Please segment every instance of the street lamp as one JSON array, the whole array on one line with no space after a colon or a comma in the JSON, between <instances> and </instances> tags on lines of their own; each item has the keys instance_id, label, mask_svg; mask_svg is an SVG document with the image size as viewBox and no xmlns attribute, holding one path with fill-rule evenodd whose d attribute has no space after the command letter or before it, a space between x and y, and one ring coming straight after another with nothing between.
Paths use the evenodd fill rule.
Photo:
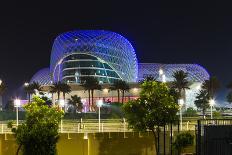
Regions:
<instances>
[{"instance_id":1,"label":"street lamp","mask_svg":"<svg viewBox=\"0 0 232 155\"><path fill-rule=\"evenodd\" d=\"M163 75L163 73L164 73L162 69L159 70L159 75Z\"/></svg>"},{"instance_id":2,"label":"street lamp","mask_svg":"<svg viewBox=\"0 0 232 155\"><path fill-rule=\"evenodd\" d=\"M215 100L214 99L210 99L209 103L211 110L211 119L213 119L212 109L215 103Z\"/></svg>"},{"instance_id":3,"label":"street lamp","mask_svg":"<svg viewBox=\"0 0 232 155\"><path fill-rule=\"evenodd\" d=\"M19 99L15 99L14 102L14 107L16 107L16 121L17 123L16 123L18 127L18 107L19 108L21 104L21 100Z\"/></svg>"},{"instance_id":4,"label":"street lamp","mask_svg":"<svg viewBox=\"0 0 232 155\"><path fill-rule=\"evenodd\" d=\"M29 86L29 84L30 83L26 82L24 84L25 87Z\"/></svg>"},{"instance_id":5,"label":"street lamp","mask_svg":"<svg viewBox=\"0 0 232 155\"><path fill-rule=\"evenodd\" d=\"M65 105L65 100L63 99L61 99L58 101L59 103L60 110L63 110L63 108ZM62 134L63 130L63 122L61 118L61 130L60 130Z\"/></svg>"},{"instance_id":6,"label":"street lamp","mask_svg":"<svg viewBox=\"0 0 232 155\"><path fill-rule=\"evenodd\" d=\"M99 109L99 133L100 131L100 124L101 126L100 119L100 109L103 104L103 100L98 100L97 103L97 105Z\"/></svg>"},{"instance_id":7,"label":"street lamp","mask_svg":"<svg viewBox=\"0 0 232 155\"><path fill-rule=\"evenodd\" d=\"M184 100L183 99L179 99L178 102L180 109L179 114L180 112L180 128L181 132L183 127L182 126L183 123L182 120L182 108L184 104Z\"/></svg>"}]
</instances>

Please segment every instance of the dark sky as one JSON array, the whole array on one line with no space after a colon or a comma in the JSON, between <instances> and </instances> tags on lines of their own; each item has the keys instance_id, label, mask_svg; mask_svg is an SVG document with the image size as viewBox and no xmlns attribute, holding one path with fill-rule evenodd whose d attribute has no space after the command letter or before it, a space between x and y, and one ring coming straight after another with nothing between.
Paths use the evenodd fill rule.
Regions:
<instances>
[{"instance_id":1,"label":"dark sky","mask_svg":"<svg viewBox=\"0 0 232 155\"><path fill-rule=\"evenodd\" d=\"M50 53L53 41L56 36L63 32L78 29L102 29L114 31L123 35L133 44L140 62L180 63L197 63L207 68L211 75L216 75L222 82L223 86L227 83L232 80L232 60L232 13L231 4L222 3L221 1L214 3L211 1L192 1L188 0L182 1L137 1L105 1L99 0L95 2L84 2L76 0L77 1L64 1L61 3L54 1L36 3L36 1L31 3L21 1L17 3L10 1L1 3L0 10L0 78L7 82L9 92L7 94L16 95L11 91L19 89L25 81L29 81L32 75L41 68L49 66Z\"/></svg>"}]
</instances>

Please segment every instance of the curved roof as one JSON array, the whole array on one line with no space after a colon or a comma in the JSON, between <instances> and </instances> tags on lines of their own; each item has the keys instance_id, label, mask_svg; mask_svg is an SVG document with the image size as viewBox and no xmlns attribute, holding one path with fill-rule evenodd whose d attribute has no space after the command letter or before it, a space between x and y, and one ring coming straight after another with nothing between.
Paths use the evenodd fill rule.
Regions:
<instances>
[{"instance_id":1,"label":"curved roof","mask_svg":"<svg viewBox=\"0 0 232 155\"><path fill-rule=\"evenodd\" d=\"M151 75L158 79L160 78L159 75L159 70L162 69L166 78L167 81L173 81L173 77L172 76L175 71L182 70L188 73L188 75L189 81L198 82L202 82L209 79L210 76L206 69L201 66L197 64L168 64L150 63L140 63L139 66L139 76L138 74L139 80L141 80L146 76Z\"/></svg>"},{"instance_id":2,"label":"curved roof","mask_svg":"<svg viewBox=\"0 0 232 155\"><path fill-rule=\"evenodd\" d=\"M33 74L35 75L31 78L30 83L37 82L41 85L48 85L50 84L52 80L51 81L50 70L49 68L45 68L40 70L35 74Z\"/></svg>"},{"instance_id":3,"label":"curved roof","mask_svg":"<svg viewBox=\"0 0 232 155\"><path fill-rule=\"evenodd\" d=\"M50 70L53 75L53 79L57 79L56 78L58 71L57 67L63 60L66 56L76 53L87 54L95 56L104 61L117 72L120 77L124 80L131 82L135 82L137 77L138 71L138 67L136 55L134 49L128 40L122 36L116 33L108 31L100 30L78 30L76 31L72 31L64 33L58 36L55 40L52 49L51 57Z\"/></svg>"}]
</instances>

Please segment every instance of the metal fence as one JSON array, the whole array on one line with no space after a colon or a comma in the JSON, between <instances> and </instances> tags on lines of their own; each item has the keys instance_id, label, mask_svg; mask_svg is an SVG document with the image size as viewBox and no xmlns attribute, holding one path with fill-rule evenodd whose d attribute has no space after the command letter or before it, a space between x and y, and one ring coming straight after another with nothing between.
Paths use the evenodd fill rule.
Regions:
<instances>
[{"instance_id":1,"label":"metal fence","mask_svg":"<svg viewBox=\"0 0 232 155\"><path fill-rule=\"evenodd\" d=\"M196 151L197 155L217 155L221 154L226 155L231 155L232 153L232 147L230 142L232 142L232 119L216 119L210 120L212 119L208 119L204 120L198 120L198 122L196 128Z\"/></svg>"}]
</instances>

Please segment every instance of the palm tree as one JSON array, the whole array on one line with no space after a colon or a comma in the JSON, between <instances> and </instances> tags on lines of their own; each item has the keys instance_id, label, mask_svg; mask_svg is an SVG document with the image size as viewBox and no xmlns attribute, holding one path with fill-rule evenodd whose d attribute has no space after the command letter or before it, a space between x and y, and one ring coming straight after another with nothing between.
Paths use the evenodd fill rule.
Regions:
<instances>
[{"instance_id":1,"label":"palm tree","mask_svg":"<svg viewBox=\"0 0 232 155\"><path fill-rule=\"evenodd\" d=\"M1 81L0 88L0 110L2 110L3 106L2 95L5 93L6 89L6 84L5 83Z\"/></svg>"},{"instance_id":2,"label":"palm tree","mask_svg":"<svg viewBox=\"0 0 232 155\"><path fill-rule=\"evenodd\" d=\"M210 98L212 99L215 95L216 91L217 92L220 87L220 83L216 77L214 76L212 77L210 77L209 80L205 80L203 84L202 85L202 89L206 90L207 91ZM230 86L229 84L228 86Z\"/></svg>"},{"instance_id":3,"label":"palm tree","mask_svg":"<svg viewBox=\"0 0 232 155\"><path fill-rule=\"evenodd\" d=\"M52 99L53 107L55 105L54 100L53 102L54 98L54 93L56 93L56 90L52 89L48 92L52 94Z\"/></svg>"},{"instance_id":4,"label":"palm tree","mask_svg":"<svg viewBox=\"0 0 232 155\"><path fill-rule=\"evenodd\" d=\"M56 92L57 94L58 100L60 100L60 94L62 90L62 84L63 86L62 81L61 83L60 81L55 83L51 86L50 87L50 91L54 93Z\"/></svg>"},{"instance_id":5,"label":"palm tree","mask_svg":"<svg viewBox=\"0 0 232 155\"><path fill-rule=\"evenodd\" d=\"M122 92L122 104L124 100L124 95L125 91L129 90L129 86L126 81L120 80L118 80L114 82L111 88L111 90L116 90L118 95L118 102L120 102L120 92Z\"/></svg>"},{"instance_id":6,"label":"palm tree","mask_svg":"<svg viewBox=\"0 0 232 155\"><path fill-rule=\"evenodd\" d=\"M38 92L42 91L42 89L41 85L37 82L34 82L30 84L33 90L34 88L34 91L35 89L34 94L36 90L38 91L40 91Z\"/></svg>"},{"instance_id":7,"label":"palm tree","mask_svg":"<svg viewBox=\"0 0 232 155\"><path fill-rule=\"evenodd\" d=\"M147 76L143 78L144 79L138 82L140 83L144 83L144 81L157 81L157 80L154 76L150 75Z\"/></svg>"},{"instance_id":8,"label":"palm tree","mask_svg":"<svg viewBox=\"0 0 232 155\"><path fill-rule=\"evenodd\" d=\"M129 84L125 81L124 80L121 84L122 100L122 103L124 103L124 96L126 90L127 92L130 88L129 89Z\"/></svg>"},{"instance_id":9,"label":"palm tree","mask_svg":"<svg viewBox=\"0 0 232 155\"><path fill-rule=\"evenodd\" d=\"M65 101L65 94L69 94L71 92L71 88L68 84L64 83L62 83L61 88L62 88L61 91L63 94L63 98Z\"/></svg>"},{"instance_id":10,"label":"palm tree","mask_svg":"<svg viewBox=\"0 0 232 155\"><path fill-rule=\"evenodd\" d=\"M36 93L36 91L39 91L39 93L42 89L41 85L37 82L34 82L29 84L25 86L24 85L24 90L27 94L29 98L30 99L28 99L30 103L31 101L31 95Z\"/></svg>"},{"instance_id":11,"label":"palm tree","mask_svg":"<svg viewBox=\"0 0 232 155\"><path fill-rule=\"evenodd\" d=\"M74 109L75 113L77 109L80 113L81 111L82 113L83 105L81 101L81 98L76 95L73 96L72 95L70 100L69 98L68 104L72 105L73 106L75 110Z\"/></svg>"},{"instance_id":12,"label":"palm tree","mask_svg":"<svg viewBox=\"0 0 232 155\"><path fill-rule=\"evenodd\" d=\"M112 90L116 90L117 91L118 101L119 103L120 101L120 94L121 84L119 84L123 81L121 80L116 80L110 88Z\"/></svg>"},{"instance_id":13,"label":"palm tree","mask_svg":"<svg viewBox=\"0 0 232 155\"><path fill-rule=\"evenodd\" d=\"M99 83L98 79L94 77L90 76L86 76L88 77L83 77L81 80L82 85L85 89L86 90L88 91L89 99L89 105L90 111L92 111L93 101L94 91L95 90L101 90L101 85ZM90 98L92 98L92 100L91 100L92 102L90 102Z\"/></svg>"},{"instance_id":14,"label":"palm tree","mask_svg":"<svg viewBox=\"0 0 232 155\"><path fill-rule=\"evenodd\" d=\"M185 99L185 91L186 89L190 89L189 86L189 81L187 80L188 76L188 73L187 73L182 70L178 70L180 71L175 71L172 76L173 76L174 80L171 84L171 87L177 91L178 95L178 99L182 98L183 96ZM184 92L184 97L182 93L182 92Z\"/></svg>"}]
</instances>

